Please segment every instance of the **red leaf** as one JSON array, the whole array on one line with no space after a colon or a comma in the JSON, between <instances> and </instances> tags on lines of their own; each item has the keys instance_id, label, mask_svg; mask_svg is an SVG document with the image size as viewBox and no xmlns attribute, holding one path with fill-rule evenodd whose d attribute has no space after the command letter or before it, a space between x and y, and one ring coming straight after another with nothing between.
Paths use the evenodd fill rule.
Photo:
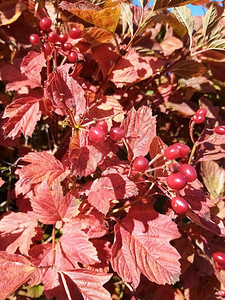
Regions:
<instances>
[{"instance_id":1,"label":"red leaf","mask_svg":"<svg viewBox=\"0 0 225 300\"><path fill-rule=\"evenodd\" d=\"M5 183L4 179L3 181L1 177L0 180L0 187Z\"/></svg>"},{"instance_id":2,"label":"red leaf","mask_svg":"<svg viewBox=\"0 0 225 300\"><path fill-rule=\"evenodd\" d=\"M128 158L130 161L140 156L144 156L148 153L150 145L152 141L156 135L156 117L152 116L152 112L151 108L146 106L142 106L137 112L134 108L129 111L126 119L122 122L121 127L124 131L126 140L128 147Z\"/></svg>"},{"instance_id":3,"label":"red leaf","mask_svg":"<svg viewBox=\"0 0 225 300\"><path fill-rule=\"evenodd\" d=\"M28 136L32 136L34 130L37 123L41 118L40 103L41 99L39 99L32 97L23 97L13 101L10 105L7 106L4 112L3 118L9 118L4 125L4 133L9 137L14 138L18 136L22 133L25 137Z\"/></svg>"},{"instance_id":4,"label":"red leaf","mask_svg":"<svg viewBox=\"0 0 225 300\"><path fill-rule=\"evenodd\" d=\"M88 201L91 205L104 214L107 214L110 208L110 204L120 199L125 199L138 194L138 190L134 182L128 179L127 175L122 175L113 173L115 174L110 174L106 177L102 177L94 181L91 186L90 191L88 195Z\"/></svg>"},{"instance_id":5,"label":"red leaf","mask_svg":"<svg viewBox=\"0 0 225 300\"><path fill-rule=\"evenodd\" d=\"M42 83L35 78L34 79L30 79L25 75L21 73L20 68L20 62L22 62L18 59L14 59L14 65L9 64L5 64L5 63L0 66L0 79L8 82L6 86L6 92L9 91L24 91L24 87L30 87L32 90L36 87L40 87Z\"/></svg>"},{"instance_id":6,"label":"red leaf","mask_svg":"<svg viewBox=\"0 0 225 300\"><path fill-rule=\"evenodd\" d=\"M37 219L34 214L30 212L26 213L19 212L17 213L11 212L1 218L0 223L0 250L5 250L9 253L15 253L18 248L21 254L28 254L28 251L32 242L32 238L36 236L36 232L35 228L38 226Z\"/></svg>"},{"instance_id":7,"label":"red leaf","mask_svg":"<svg viewBox=\"0 0 225 300\"><path fill-rule=\"evenodd\" d=\"M115 240L112 249L112 267L119 275L123 280L129 283L135 288L137 287L140 281L140 274L143 273L149 280L157 283L158 284L170 284L174 283L179 279L180 271L180 265L179 261L180 256L176 249L169 244L170 240L180 237L176 224L172 222L170 218L164 215L159 214L147 206L141 206L131 209L125 218L121 222L115 226Z\"/></svg>"},{"instance_id":8,"label":"red leaf","mask_svg":"<svg viewBox=\"0 0 225 300\"><path fill-rule=\"evenodd\" d=\"M65 170L61 162L54 157L54 156L45 151L42 152L31 152L27 154L27 155L23 157L23 161L30 163L29 165L23 167L19 170L16 171L20 178L17 184L17 190L23 192L23 190L28 184L28 190L32 188L31 184L39 184L45 180L50 187L55 185L63 180L68 176L69 172ZM24 194L28 191L24 190Z\"/></svg>"},{"instance_id":9,"label":"red leaf","mask_svg":"<svg viewBox=\"0 0 225 300\"><path fill-rule=\"evenodd\" d=\"M37 188L35 192L35 196L32 197L31 206L39 221L45 224L54 224L58 221L62 220L63 218L66 214L71 204L71 200L74 200L69 197L63 197L63 194L61 186L55 186L52 191L50 189L46 182L47 181L43 181Z\"/></svg>"},{"instance_id":10,"label":"red leaf","mask_svg":"<svg viewBox=\"0 0 225 300\"><path fill-rule=\"evenodd\" d=\"M60 243L63 250L63 251L71 262L75 262L75 263L79 262L85 264L91 264L98 263L99 261L97 254L97 250L89 240L89 238L87 234L83 231L82 230L80 225L77 221L76 223L72 223L64 225L63 233L62 237L60 239Z\"/></svg>"},{"instance_id":11,"label":"red leaf","mask_svg":"<svg viewBox=\"0 0 225 300\"><path fill-rule=\"evenodd\" d=\"M7 252L1 251L0 254L0 288L1 292L0 296L0 300L4 300L20 287L23 284L29 280L36 270L36 269L29 260L28 260L24 257L20 255L12 254L8 254Z\"/></svg>"},{"instance_id":12,"label":"red leaf","mask_svg":"<svg viewBox=\"0 0 225 300\"><path fill-rule=\"evenodd\" d=\"M73 114L76 122L80 121L79 120L79 116L83 114L86 110L86 101L83 88L80 86L78 82L69 75L69 69L74 65L70 64L66 64L60 67L59 67L51 74L46 82L45 93L45 97L50 99L52 103L55 108L55 113L62 115L68 115L68 110L73 108Z\"/></svg>"},{"instance_id":13,"label":"red leaf","mask_svg":"<svg viewBox=\"0 0 225 300\"><path fill-rule=\"evenodd\" d=\"M21 72L25 74L28 78L33 79L37 79L40 83L41 81L41 76L40 74L42 69L45 65L46 60L45 59L43 52L39 53L35 51L30 51L23 59L20 66Z\"/></svg>"}]
</instances>

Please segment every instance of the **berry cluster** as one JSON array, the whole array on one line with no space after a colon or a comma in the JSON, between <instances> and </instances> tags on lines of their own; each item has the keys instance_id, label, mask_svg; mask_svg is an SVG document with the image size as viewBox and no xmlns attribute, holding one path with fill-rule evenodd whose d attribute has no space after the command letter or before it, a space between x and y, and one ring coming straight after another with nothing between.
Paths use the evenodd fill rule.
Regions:
<instances>
[{"instance_id":1,"label":"berry cluster","mask_svg":"<svg viewBox=\"0 0 225 300\"><path fill-rule=\"evenodd\" d=\"M202 108L198 109L192 118L192 121L197 124L200 124L204 122L205 121L205 117L207 113L207 110L205 108Z\"/></svg>"},{"instance_id":2,"label":"berry cluster","mask_svg":"<svg viewBox=\"0 0 225 300\"><path fill-rule=\"evenodd\" d=\"M52 53L54 47L57 46L61 47L63 51L69 52L67 56L68 61L72 63L76 62L78 56L77 52L73 50L73 45L69 42L67 42L69 38L73 39L77 39L82 37L82 32L79 27L74 27L69 30L68 35L65 33L59 33L55 31L50 31L51 25L52 27L52 20L46 17L40 20L39 25L39 26L41 30L41 38L39 35L35 34L31 34L29 38L31 44L34 45L38 45L41 41L42 43L42 50L46 58L50 56Z\"/></svg>"},{"instance_id":3,"label":"berry cluster","mask_svg":"<svg viewBox=\"0 0 225 300\"><path fill-rule=\"evenodd\" d=\"M98 143L104 141L107 133L108 133L108 126L106 122L107 121L102 120L97 123L96 126L93 127L89 129L89 131L88 135L91 141ZM124 136L124 132L121 128L117 127L112 127L109 133L110 138L115 141L120 141L123 137Z\"/></svg>"}]
</instances>

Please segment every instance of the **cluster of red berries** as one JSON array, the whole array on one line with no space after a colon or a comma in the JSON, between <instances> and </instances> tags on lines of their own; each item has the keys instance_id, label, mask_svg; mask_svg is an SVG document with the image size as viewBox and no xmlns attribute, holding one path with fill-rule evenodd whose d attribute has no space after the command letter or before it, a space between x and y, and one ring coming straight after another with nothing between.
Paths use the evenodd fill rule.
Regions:
<instances>
[{"instance_id":1,"label":"cluster of red berries","mask_svg":"<svg viewBox=\"0 0 225 300\"><path fill-rule=\"evenodd\" d=\"M49 32L48 34L43 37L42 35L42 50L46 58L50 55L51 55L53 48L54 45L58 45L65 51L69 51L68 56L67 54L67 59L72 63L76 62L78 56L77 52L73 50L73 46L71 43L67 42L69 37L72 39L76 39L81 38L82 34L82 32L79 27L74 27L69 30L68 35L65 33L58 33L54 31ZM46 31L50 31L51 25L52 27L52 20L46 17L40 20L39 25L40 29L46 32ZM29 38L31 44L34 45L38 45L41 41L41 40L40 36L36 34L32 34Z\"/></svg>"},{"instance_id":2,"label":"cluster of red berries","mask_svg":"<svg viewBox=\"0 0 225 300\"><path fill-rule=\"evenodd\" d=\"M96 143L98 143L104 141L107 133L108 133L108 126L106 122L107 121L102 120L97 123L96 126L93 127L89 129L89 131L88 135L91 140ZM120 141L123 137L124 135L124 131L119 127L112 127L109 133L110 138L115 141Z\"/></svg>"},{"instance_id":3,"label":"cluster of red berries","mask_svg":"<svg viewBox=\"0 0 225 300\"><path fill-rule=\"evenodd\" d=\"M193 114L192 120L194 123L199 124L203 123L205 121L205 117L207 113L207 110L205 108L201 108L199 109L198 109L194 115Z\"/></svg>"}]
</instances>

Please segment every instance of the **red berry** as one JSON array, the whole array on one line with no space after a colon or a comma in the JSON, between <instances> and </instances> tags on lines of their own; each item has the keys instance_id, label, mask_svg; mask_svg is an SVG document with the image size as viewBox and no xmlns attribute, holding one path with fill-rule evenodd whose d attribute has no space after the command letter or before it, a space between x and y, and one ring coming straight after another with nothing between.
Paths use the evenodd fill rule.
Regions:
<instances>
[{"instance_id":1,"label":"red berry","mask_svg":"<svg viewBox=\"0 0 225 300\"><path fill-rule=\"evenodd\" d=\"M213 252L213 257L214 261L225 268L225 253L221 252L215 252L214 254Z\"/></svg>"},{"instance_id":2,"label":"red berry","mask_svg":"<svg viewBox=\"0 0 225 300\"><path fill-rule=\"evenodd\" d=\"M107 121L101 120L103 121L99 121L96 125L96 127L102 129L106 134L108 131L108 126L106 122Z\"/></svg>"},{"instance_id":3,"label":"red berry","mask_svg":"<svg viewBox=\"0 0 225 300\"><path fill-rule=\"evenodd\" d=\"M220 135L224 135L225 133L225 126L219 126L215 127L214 131L218 134Z\"/></svg>"},{"instance_id":4,"label":"red berry","mask_svg":"<svg viewBox=\"0 0 225 300\"><path fill-rule=\"evenodd\" d=\"M48 31L50 28L52 24L52 22L49 18L45 17L46 18L43 18L40 20L39 25L42 30L44 30Z\"/></svg>"},{"instance_id":5,"label":"red berry","mask_svg":"<svg viewBox=\"0 0 225 300\"><path fill-rule=\"evenodd\" d=\"M194 167L188 164L184 164L179 167L179 172L186 177L187 181L187 182L191 182L195 180L197 177L197 173Z\"/></svg>"},{"instance_id":6,"label":"red berry","mask_svg":"<svg viewBox=\"0 0 225 300\"><path fill-rule=\"evenodd\" d=\"M67 58L69 61L69 62L73 63L76 62L78 56L76 52L75 51L71 51L68 55Z\"/></svg>"},{"instance_id":7,"label":"red berry","mask_svg":"<svg viewBox=\"0 0 225 300\"><path fill-rule=\"evenodd\" d=\"M38 45L40 42L40 38L37 34L33 34L29 36L29 40L32 45Z\"/></svg>"},{"instance_id":8,"label":"red berry","mask_svg":"<svg viewBox=\"0 0 225 300\"><path fill-rule=\"evenodd\" d=\"M188 155L191 150L190 149L187 145L180 143L175 143L173 146L179 149L179 153L180 153L179 157L184 157Z\"/></svg>"},{"instance_id":9,"label":"red berry","mask_svg":"<svg viewBox=\"0 0 225 300\"><path fill-rule=\"evenodd\" d=\"M111 128L110 133L110 138L115 141L119 141L120 140L124 137L124 133L123 129L122 129L118 127L113 127L115 128Z\"/></svg>"},{"instance_id":10,"label":"red berry","mask_svg":"<svg viewBox=\"0 0 225 300\"><path fill-rule=\"evenodd\" d=\"M186 200L180 197L174 197L171 201L171 205L174 211L179 214L185 214L189 209L188 202L187 204Z\"/></svg>"},{"instance_id":11,"label":"red berry","mask_svg":"<svg viewBox=\"0 0 225 300\"><path fill-rule=\"evenodd\" d=\"M96 143L98 143L104 141L106 133L105 135L105 133L101 128L93 127L91 128L90 129L88 135L91 140Z\"/></svg>"},{"instance_id":12,"label":"red berry","mask_svg":"<svg viewBox=\"0 0 225 300\"><path fill-rule=\"evenodd\" d=\"M46 58L47 57L50 55L51 55L52 51L52 49L49 43L45 43L42 45L42 49Z\"/></svg>"},{"instance_id":13,"label":"red berry","mask_svg":"<svg viewBox=\"0 0 225 300\"><path fill-rule=\"evenodd\" d=\"M216 294L216 295L221 297L224 298L225 296L225 290L218 290Z\"/></svg>"},{"instance_id":14,"label":"red berry","mask_svg":"<svg viewBox=\"0 0 225 300\"><path fill-rule=\"evenodd\" d=\"M180 152L178 148L176 147L173 146L175 145L173 145L169 146L166 150L165 148L164 156L168 159L174 159L179 158L180 154Z\"/></svg>"},{"instance_id":15,"label":"red berry","mask_svg":"<svg viewBox=\"0 0 225 300\"><path fill-rule=\"evenodd\" d=\"M201 115L201 116L205 117L205 116L207 113L207 109L203 108L201 108L197 110L195 114L197 115Z\"/></svg>"},{"instance_id":16,"label":"red berry","mask_svg":"<svg viewBox=\"0 0 225 300\"><path fill-rule=\"evenodd\" d=\"M48 41L52 43L53 43L53 44L58 42L58 34L57 33L52 31L52 33L51 31L48 35Z\"/></svg>"},{"instance_id":17,"label":"red berry","mask_svg":"<svg viewBox=\"0 0 225 300\"><path fill-rule=\"evenodd\" d=\"M220 270L225 270L225 266L220 264L216 262L215 263L215 267Z\"/></svg>"},{"instance_id":18,"label":"red berry","mask_svg":"<svg viewBox=\"0 0 225 300\"><path fill-rule=\"evenodd\" d=\"M140 172L144 172L148 169L149 165L149 162L145 157L141 156L136 158L135 159L133 163L133 167L136 171Z\"/></svg>"},{"instance_id":19,"label":"red berry","mask_svg":"<svg viewBox=\"0 0 225 300\"><path fill-rule=\"evenodd\" d=\"M187 182L186 177L183 175L179 173L174 173L170 175L169 175L166 180L168 186L172 189L176 190L180 190L184 188L186 186Z\"/></svg>"},{"instance_id":20,"label":"red berry","mask_svg":"<svg viewBox=\"0 0 225 300\"><path fill-rule=\"evenodd\" d=\"M65 51L70 51L72 48L72 44L70 43L65 43L62 45L62 49Z\"/></svg>"},{"instance_id":21,"label":"red berry","mask_svg":"<svg viewBox=\"0 0 225 300\"><path fill-rule=\"evenodd\" d=\"M63 34L61 33L58 37L58 41L62 44L66 43L68 39L68 35L67 34Z\"/></svg>"},{"instance_id":22,"label":"red berry","mask_svg":"<svg viewBox=\"0 0 225 300\"><path fill-rule=\"evenodd\" d=\"M69 33L68 33L70 38L75 39L80 38L82 35L82 33L79 27L74 27L70 29Z\"/></svg>"},{"instance_id":23,"label":"red berry","mask_svg":"<svg viewBox=\"0 0 225 300\"><path fill-rule=\"evenodd\" d=\"M203 115L199 115L195 114L192 118L192 119L196 124L200 124L204 122L205 121L205 117Z\"/></svg>"}]
</instances>

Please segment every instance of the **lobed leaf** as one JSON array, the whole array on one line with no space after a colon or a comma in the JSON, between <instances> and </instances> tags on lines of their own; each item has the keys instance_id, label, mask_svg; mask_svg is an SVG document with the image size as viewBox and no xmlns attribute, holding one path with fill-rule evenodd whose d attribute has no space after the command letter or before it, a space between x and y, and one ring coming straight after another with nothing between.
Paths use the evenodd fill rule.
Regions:
<instances>
[{"instance_id":1,"label":"lobed leaf","mask_svg":"<svg viewBox=\"0 0 225 300\"><path fill-rule=\"evenodd\" d=\"M170 218L164 215L161 215L147 206L140 206L130 210L126 217L122 219L120 223L115 226L115 239L112 248L112 267L124 281L132 285L133 289L137 287L140 281L140 274L143 273L149 280L158 284L173 284L179 279L180 271L180 264L178 260L180 256L176 249L169 244L170 240L181 237L176 225Z\"/></svg>"}]
</instances>

